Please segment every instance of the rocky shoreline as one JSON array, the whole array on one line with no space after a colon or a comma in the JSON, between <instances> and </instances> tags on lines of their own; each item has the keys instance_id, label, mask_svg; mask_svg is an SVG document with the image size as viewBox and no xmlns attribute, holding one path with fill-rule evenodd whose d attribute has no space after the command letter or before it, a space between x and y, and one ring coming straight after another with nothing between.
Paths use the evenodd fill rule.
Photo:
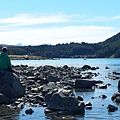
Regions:
<instances>
[{"instance_id":1,"label":"rocky shoreline","mask_svg":"<svg viewBox=\"0 0 120 120\"><path fill-rule=\"evenodd\" d=\"M92 109L92 104L89 102L85 103L83 98L81 97L83 96L75 96L74 91L76 89L83 90L90 90L94 92L94 91L96 87L100 89L105 89L111 84L104 84L104 82L99 80L94 80L93 77L95 78L95 77L99 76L100 73L95 73L95 70L99 69L99 67L92 67L88 65L84 65L83 67L79 68L73 67L69 67L65 65L61 67L47 66L49 65L43 66L35 67L33 66L21 65L17 65L13 68L20 72L18 76L12 73L8 73L11 74L8 76L4 70L4 72L0 72L0 76L7 76L9 77L7 79L11 78L10 75L12 74L14 79L18 78L17 79L17 81L20 81L20 84L14 84L17 82L14 82L9 85L13 86L12 85L14 86L14 91L12 91L11 96L9 90L5 92L3 92L5 88L0 90L1 94L0 96L1 98L5 98L0 100L0 104L8 107L11 109L23 109L25 105L27 106L38 107L40 106L45 107L45 114L54 114L58 116L63 115L69 115L73 117L77 115L83 116L85 113L85 109ZM120 93L118 92L112 96L111 100L115 101L120 103ZM118 109L117 107L112 105L108 105L107 110L110 111L114 111ZM119 79L119 77L115 75L119 73L114 72L113 75L109 76L108 75L109 79ZM32 114L34 111L31 109L25 110L25 114ZM104 99L108 96L102 95L101 94L100 98ZM2 77L1 77L0 81L3 85L2 81ZM19 85L19 92L18 93L17 89ZM106 69L110 69L107 66ZM119 82L118 87L119 88L120 84ZM21 88L20 86L21 84L22 86ZM12 93L17 92L14 94ZM87 71L90 70L90 72Z\"/></svg>"}]
</instances>

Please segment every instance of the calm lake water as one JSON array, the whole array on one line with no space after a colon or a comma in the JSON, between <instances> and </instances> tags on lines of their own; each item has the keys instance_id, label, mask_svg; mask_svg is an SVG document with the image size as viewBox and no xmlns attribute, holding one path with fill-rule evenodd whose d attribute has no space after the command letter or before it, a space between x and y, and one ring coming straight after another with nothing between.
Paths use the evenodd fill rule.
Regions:
<instances>
[{"instance_id":1,"label":"calm lake water","mask_svg":"<svg viewBox=\"0 0 120 120\"><path fill-rule=\"evenodd\" d=\"M118 84L118 80L112 80L106 77L114 71L120 72L120 59L85 59L87 60L81 59L58 59L54 60L12 60L12 64L15 65L20 65L39 66L49 65L56 66L61 66L65 65L77 67L81 67L84 65L89 65L93 67L99 67L100 69L92 72L99 73L101 74L98 77L92 78L96 80L101 80L106 84L110 83L111 85L106 88L108 89L101 89L95 88L95 91L91 92L75 92L75 94L76 96L81 95L83 98L85 103L87 102L91 102L92 104L92 109L90 110L85 110L85 115L82 117L78 116L77 115L76 120L119 120L120 118L120 105L118 105L111 100L112 95L116 92L118 92L117 86ZM24 113L25 115L25 110L29 108L27 106L19 112L17 116L9 120L54 120L46 115L45 117L44 110L46 108L40 107L32 107L32 108L34 111L35 112L31 115L27 115L23 116ZM109 103L118 107L118 110L114 112L108 112L106 108ZM102 99L98 97L101 95L103 94L107 96L107 98L106 99ZM105 69L106 66L110 68L111 69ZM94 97L94 99L91 99L91 97ZM53 119L55 120L57 120L58 119ZM1 118L0 120L2 120ZM8 120L7 118L6 120Z\"/></svg>"}]
</instances>

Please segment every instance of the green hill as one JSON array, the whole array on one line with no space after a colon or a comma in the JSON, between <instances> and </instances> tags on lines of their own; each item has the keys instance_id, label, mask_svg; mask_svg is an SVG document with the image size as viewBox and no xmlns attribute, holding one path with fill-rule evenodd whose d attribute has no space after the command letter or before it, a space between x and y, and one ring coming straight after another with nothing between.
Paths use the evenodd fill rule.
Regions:
<instances>
[{"instance_id":1,"label":"green hill","mask_svg":"<svg viewBox=\"0 0 120 120\"><path fill-rule=\"evenodd\" d=\"M120 33L117 34L108 39L103 42L97 44L101 46L101 49L96 52L97 56L100 57L107 57L120 58Z\"/></svg>"},{"instance_id":2,"label":"green hill","mask_svg":"<svg viewBox=\"0 0 120 120\"><path fill-rule=\"evenodd\" d=\"M40 56L48 58L79 58L84 57L91 58L95 57L100 58L112 58L110 57L116 58L120 58L120 33L119 33L109 38L103 42L102 42L91 44L83 42L81 43L74 43L74 42L67 44L69 43L64 44L50 45L46 45L30 46L8 46L9 48L9 54L14 55L23 55L36 56ZM2 45L1 46L2 48Z\"/></svg>"}]
</instances>

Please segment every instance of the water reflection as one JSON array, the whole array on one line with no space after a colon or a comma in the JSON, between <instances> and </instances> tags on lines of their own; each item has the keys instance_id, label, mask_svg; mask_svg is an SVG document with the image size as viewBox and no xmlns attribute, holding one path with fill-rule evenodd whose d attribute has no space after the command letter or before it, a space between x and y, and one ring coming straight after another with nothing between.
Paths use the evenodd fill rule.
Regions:
<instances>
[{"instance_id":1,"label":"water reflection","mask_svg":"<svg viewBox=\"0 0 120 120\"><path fill-rule=\"evenodd\" d=\"M94 92L95 91L95 87L93 87L91 88L85 89L75 88L75 92Z\"/></svg>"},{"instance_id":2,"label":"water reflection","mask_svg":"<svg viewBox=\"0 0 120 120\"><path fill-rule=\"evenodd\" d=\"M5 106L1 105L0 106L0 120L18 120L17 116L19 115L19 110L17 109L11 109Z\"/></svg>"}]
</instances>

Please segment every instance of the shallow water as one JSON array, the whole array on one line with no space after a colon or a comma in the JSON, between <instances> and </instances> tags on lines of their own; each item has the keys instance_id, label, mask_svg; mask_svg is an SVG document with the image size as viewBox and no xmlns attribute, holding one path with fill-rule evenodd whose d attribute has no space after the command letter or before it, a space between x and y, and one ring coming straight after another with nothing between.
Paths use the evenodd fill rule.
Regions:
<instances>
[{"instance_id":1,"label":"shallow water","mask_svg":"<svg viewBox=\"0 0 120 120\"><path fill-rule=\"evenodd\" d=\"M119 120L120 118L120 105L118 105L111 100L112 95L116 92L118 92L117 86L118 84L118 80L112 80L107 78L108 76L108 74L110 74L114 71L120 71L120 59L86 59L88 60L80 59L62 59L58 60L14 60L13 59L12 64L16 65L21 64L37 66L49 65L58 66L69 65L67 66L81 67L84 65L90 65L96 67L97 65L100 69L91 72L100 73L100 74L98 77L92 78L96 80L101 80L106 84L110 83L111 85L106 88L108 89L101 89L95 88L95 91L91 91L87 92L86 91L82 92L78 91L75 91L75 95L77 96L79 95L83 96L84 102L91 102L92 104L92 109L90 110L85 110L85 115L83 116L76 116L75 119L78 120ZM43 107L29 107L27 106L19 112L18 111L18 115L15 116L15 118L13 114L13 118L6 119L7 120L57 120L58 118L54 116L52 119L50 116L45 116L44 111L45 108ZM118 107L118 110L114 112L108 112L106 108L108 105L109 103ZM35 112L31 115L27 115L25 114L25 110L29 108L32 108L34 111ZM107 98L106 99L102 99L98 97L101 95L103 94L107 96ZM111 69L105 69L105 68L107 66ZM5 120L5 119L1 119L0 117L0 120ZM6 112L4 112L6 116ZM61 117L59 120L62 119ZM93 97L94 99L91 98ZM0 115L1 117L1 113Z\"/></svg>"}]
</instances>

